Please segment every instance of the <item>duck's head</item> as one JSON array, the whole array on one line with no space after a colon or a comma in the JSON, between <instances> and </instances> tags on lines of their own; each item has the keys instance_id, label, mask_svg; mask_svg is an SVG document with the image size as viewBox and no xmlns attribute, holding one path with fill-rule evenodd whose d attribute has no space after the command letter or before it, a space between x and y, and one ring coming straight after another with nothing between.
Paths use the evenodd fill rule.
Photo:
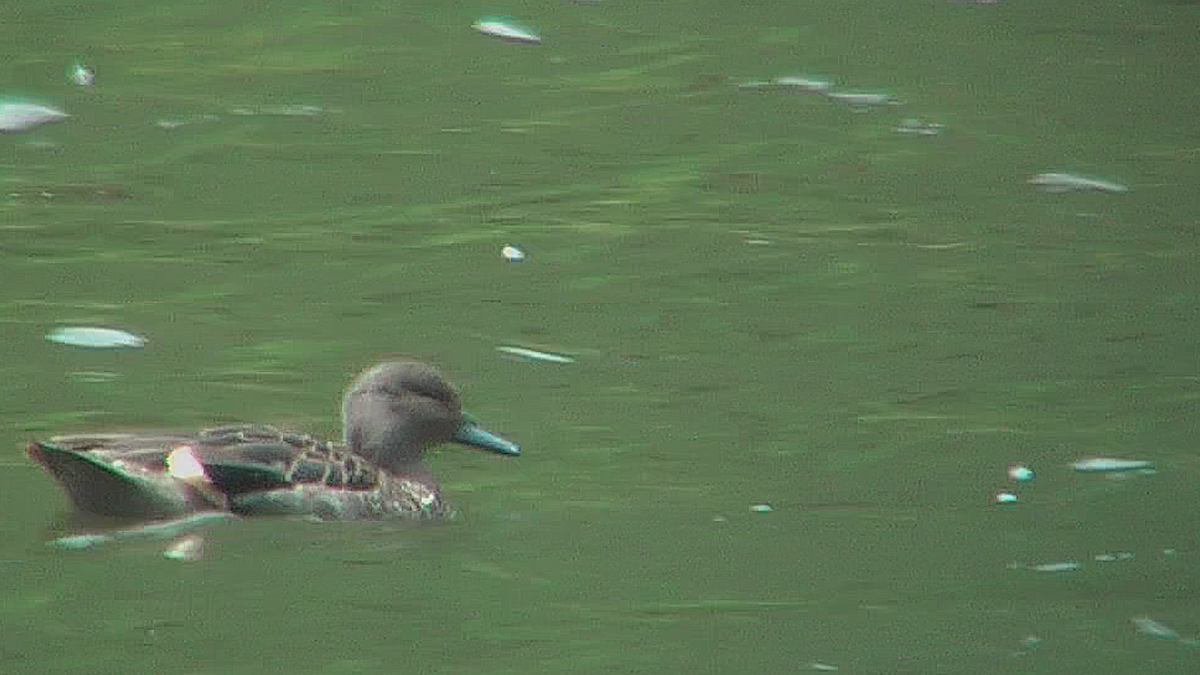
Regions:
<instances>
[{"instance_id":1,"label":"duck's head","mask_svg":"<svg viewBox=\"0 0 1200 675\"><path fill-rule=\"evenodd\" d=\"M457 390L432 366L416 362L387 362L372 367L357 378L346 393L343 402L343 419L344 439L352 451L383 469L395 472L416 470L423 451L431 446L450 441L506 455L520 455L519 446L486 431L462 412Z\"/></svg>"}]
</instances>

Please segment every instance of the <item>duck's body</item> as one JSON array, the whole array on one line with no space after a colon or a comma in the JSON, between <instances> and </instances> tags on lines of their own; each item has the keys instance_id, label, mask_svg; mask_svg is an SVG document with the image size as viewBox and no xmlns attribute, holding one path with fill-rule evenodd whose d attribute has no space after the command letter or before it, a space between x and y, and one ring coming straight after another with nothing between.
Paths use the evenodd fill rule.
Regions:
<instances>
[{"instance_id":1,"label":"duck's body","mask_svg":"<svg viewBox=\"0 0 1200 675\"><path fill-rule=\"evenodd\" d=\"M366 371L347 392L343 408L345 443L334 443L261 425L236 425L207 429L193 436L117 434L65 436L29 444L26 452L61 484L78 511L96 515L147 520L173 518L209 511L222 511L242 515L309 515L328 520L439 519L455 513L442 499L438 485L420 461L421 451L437 442L454 441L508 455L520 454L518 446L486 432L461 413L456 390L432 367L414 363L386 363Z\"/></svg>"},{"instance_id":2,"label":"duck's body","mask_svg":"<svg viewBox=\"0 0 1200 675\"><path fill-rule=\"evenodd\" d=\"M194 436L112 434L67 436L29 444L28 453L59 481L78 510L95 515L137 519L175 518L194 512L218 509L240 515L311 515L330 520L358 520L444 517L449 511L431 477L398 475L378 469L342 446L260 425L209 428ZM197 476L179 474L175 464L190 463L189 454L204 470Z\"/></svg>"}]
</instances>

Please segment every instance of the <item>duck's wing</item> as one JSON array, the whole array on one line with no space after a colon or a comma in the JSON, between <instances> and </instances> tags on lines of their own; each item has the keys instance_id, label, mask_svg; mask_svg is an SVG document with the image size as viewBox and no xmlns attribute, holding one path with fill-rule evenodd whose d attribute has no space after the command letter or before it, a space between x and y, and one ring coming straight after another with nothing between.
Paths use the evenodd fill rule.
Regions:
<instances>
[{"instance_id":1,"label":"duck's wing","mask_svg":"<svg viewBox=\"0 0 1200 675\"><path fill-rule=\"evenodd\" d=\"M257 491L286 488L292 486L291 467L304 456L304 451L285 443L247 443L235 445L215 446L201 445L194 449L194 455L203 468L205 477L221 492L234 495Z\"/></svg>"},{"instance_id":2,"label":"duck's wing","mask_svg":"<svg viewBox=\"0 0 1200 675\"><path fill-rule=\"evenodd\" d=\"M364 459L347 451L344 447L323 441L313 436L280 431L272 427L254 426L237 426L206 430L192 449L196 458L203 467L206 476L216 488L229 496L268 490L286 489L301 485L324 486L334 489L366 490L377 487L380 473Z\"/></svg>"},{"instance_id":3,"label":"duck's wing","mask_svg":"<svg viewBox=\"0 0 1200 675\"><path fill-rule=\"evenodd\" d=\"M450 519L457 514L452 507L442 501L436 482L420 468L402 475L388 473L340 444L328 443L311 436L281 432L271 428L223 428L201 434L204 442L192 450L212 486L224 493L230 512L243 515L305 515L325 520Z\"/></svg>"},{"instance_id":4,"label":"duck's wing","mask_svg":"<svg viewBox=\"0 0 1200 675\"><path fill-rule=\"evenodd\" d=\"M179 441L177 437L140 437L129 435L60 436L47 442L37 441L28 444L26 450L28 456L44 468L63 488L79 511L107 516L142 518L158 518L171 517L212 507L205 496L186 483L175 480L166 472L166 458L173 441Z\"/></svg>"}]
</instances>

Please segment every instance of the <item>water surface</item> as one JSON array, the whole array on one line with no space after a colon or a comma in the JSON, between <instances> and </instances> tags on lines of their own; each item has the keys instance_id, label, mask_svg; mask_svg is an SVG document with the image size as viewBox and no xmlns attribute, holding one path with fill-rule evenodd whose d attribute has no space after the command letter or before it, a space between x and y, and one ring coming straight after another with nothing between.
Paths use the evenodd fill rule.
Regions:
<instances>
[{"instance_id":1,"label":"water surface","mask_svg":"<svg viewBox=\"0 0 1200 675\"><path fill-rule=\"evenodd\" d=\"M1151 2L970 5L951 3L632 3L521 2L501 9L541 32L543 46L509 46L471 31L479 9L432 2L23 4L0 10L1 92L60 106L74 116L63 124L2 138L0 436L5 537L0 547L0 671L7 673L535 673L802 672L820 663L856 673L1195 673L1195 647L1141 634L1129 619L1148 616L1193 639L1200 632L1195 452L1198 192L1196 4ZM201 562L165 561L159 542L64 554L42 544L65 510L64 496L20 452L28 438L88 430L191 428L228 421L264 421L336 437L340 388L366 364L396 355L432 360L460 384L468 409L525 448L516 462L448 448L430 459L466 518L434 528L255 520L211 528ZM809 94L737 84L782 76L826 77L847 90L894 93L904 104L860 113ZM95 351L48 343L44 334L66 325L117 327L148 338L144 349ZM1025 179L1041 172L1075 172L1129 185L1128 194L1037 194ZM1122 480L1072 473L1067 463L1090 455L1155 460L1159 473ZM505 359L498 344L570 355L571 365ZM72 85L66 71L77 58L97 71L93 88ZM893 131L910 116L946 129L928 138ZM1018 486L1004 476L1009 462L1028 462L1038 478ZM1078 571L1042 574L1019 565L1079 561ZM1020 503L997 509L994 491L1016 489ZM505 263L504 245L520 244L528 260Z\"/></svg>"}]
</instances>

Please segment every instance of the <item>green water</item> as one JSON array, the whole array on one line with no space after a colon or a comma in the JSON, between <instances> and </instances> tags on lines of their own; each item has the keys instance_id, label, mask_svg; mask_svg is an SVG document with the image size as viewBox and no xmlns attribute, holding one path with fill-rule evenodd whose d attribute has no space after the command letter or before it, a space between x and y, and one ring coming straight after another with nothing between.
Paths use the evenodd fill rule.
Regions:
<instances>
[{"instance_id":1,"label":"green water","mask_svg":"<svg viewBox=\"0 0 1200 675\"><path fill-rule=\"evenodd\" d=\"M1139 634L1129 619L1146 615L1193 639L1200 630L1200 539L1194 519L1200 469L1193 432L1200 402L1197 338L1200 64L1197 3L1068 1L974 6L944 2L518 2L504 7L421 2L7 3L0 11L0 94L38 99L72 113L66 123L0 139L0 374L0 508L0 672L113 674L372 673L798 673L823 663L849 673L1196 673L1200 650ZM21 454L25 441L58 433L264 421L336 437L341 387L365 365L397 354L436 362L462 389L467 408L526 451L515 461L447 448L430 459L465 520L432 528L255 520L210 527L201 562L167 561L158 542L61 553L42 543L66 510L63 494ZM790 74L829 77L847 89L895 93L905 104L861 114L812 95L736 84ZM143 350L95 352L45 342L43 335L60 325L107 325L147 336ZM1128 194L1039 195L1024 181L1049 170L1077 172L1129 184ZM1090 455L1155 460L1159 473L1119 480L1073 473L1067 463ZM510 14L543 33L543 46L504 45L470 29L480 14ZM499 344L572 354L573 365L506 360ZM938 137L905 136L892 131L907 116L947 126ZM93 88L71 85L65 71L78 58L97 70ZM1054 575L1009 566L1072 560L1084 568ZM1038 471L1032 484L1008 483L1004 467L1020 460ZM511 242L527 249L526 263L505 263L498 252ZM992 493L1015 488L1022 503L997 509ZM1122 551L1134 559L1099 563L1092 556Z\"/></svg>"}]
</instances>

